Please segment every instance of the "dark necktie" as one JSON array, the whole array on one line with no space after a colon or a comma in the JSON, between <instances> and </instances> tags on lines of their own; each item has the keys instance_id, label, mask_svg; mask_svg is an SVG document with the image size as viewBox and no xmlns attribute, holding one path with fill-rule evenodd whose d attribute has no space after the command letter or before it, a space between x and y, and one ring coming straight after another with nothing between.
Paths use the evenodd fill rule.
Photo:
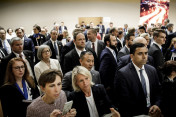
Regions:
<instances>
[{"instance_id":1,"label":"dark necktie","mask_svg":"<svg viewBox=\"0 0 176 117\"><path fill-rule=\"evenodd\" d=\"M95 47L94 43L92 43L92 47L95 52Z\"/></svg>"},{"instance_id":2,"label":"dark necktie","mask_svg":"<svg viewBox=\"0 0 176 117\"><path fill-rule=\"evenodd\" d=\"M144 93L145 97L147 97L146 84L146 82L142 72L143 69L140 69L139 72L140 72L141 82Z\"/></svg>"},{"instance_id":3,"label":"dark necktie","mask_svg":"<svg viewBox=\"0 0 176 117\"><path fill-rule=\"evenodd\" d=\"M58 54L58 50L56 44L56 42L54 42L54 46L56 57Z\"/></svg>"}]
</instances>

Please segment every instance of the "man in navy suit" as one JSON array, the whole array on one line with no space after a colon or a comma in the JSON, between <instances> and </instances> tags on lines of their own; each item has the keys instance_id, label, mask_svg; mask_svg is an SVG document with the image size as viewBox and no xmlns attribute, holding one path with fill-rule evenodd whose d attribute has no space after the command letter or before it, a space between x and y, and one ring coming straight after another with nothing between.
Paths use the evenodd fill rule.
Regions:
<instances>
[{"instance_id":1,"label":"man in navy suit","mask_svg":"<svg viewBox=\"0 0 176 117\"><path fill-rule=\"evenodd\" d=\"M94 69L97 70L98 70L99 66L98 64L98 60L96 54L93 50L89 48L85 48L85 37L83 33L81 32L83 31L77 31L79 32L74 32L74 39L73 41L75 45L75 48L73 49L65 55L64 60L63 70L64 74L72 70L73 70L74 67L78 65L80 65L79 58L80 60L80 55L82 51L90 51L92 52L94 56L95 64Z\"/></svg>"},{"instance_id":2,"label":"man in navy suit","mask_svg":"<svg viewBox=\"0 0 176 117\"><path fill-rule=\"evenodd\" d=\"M50 33L51 36L50 40L46 41L44 44L44 45L48 45L50 48L52 52L52 54L51 58L56 59L58 59L60 61L61 54L62 44L61 42L57 40L58 34L57 30L53 29L52 29Z\"/></svg>"},{"instance_id":3,"label":"man in navy suit","mask_svg":"<svg viewBox=\"0 0 176 117\"><path fill-rule=\"evenodd\" d=\"M59 32L57 33L62 34L64 30L67 30L67 28L68 27L64 26L64 22L61 22L61 26L59 26Z\"/></svg>"},{"instance_id":4,"label":"man in navy suit","mask_svg":"<svg viewBox=\"0 0 176 117\"><path fill-rule=\"evenodd\" d=\"M111 28L113 28L113 22L110 22L109 24L109 28L106 29L106 34L108 34L109 33Z\"/></svg>"},{"instance_id":5,"label":"man in navy suit","mask_svg":"<svg viewBox=\"0 0 176 117\"><path fill-rule=\"evenodd\" d=\"M140 43L135 43L137 44L133 44L130 48L130 55L132 62L127 65L116 72L116 76L114 80L115 94L117 98L116 99L116 103L119 107L119 111L123 117L130 117L140 115L148 115L152 116L160 114L160 107L159 109L160 103L160 88L158 76L155 68L151 66L146 64L147 61L148 51L147 47L144 44Z\"/></svg>"},{"instance_id":6,"label":"man in navy suit","mask_svg":"<svg viewBox=\"0 0 176 117\"><path fill-rule=\"evenodd\" d=\"M163 79L163 75L162 74L159 70L159 66L162 66L164 63L164 57L162 51L162 45L165 44L166 39L166 35L164 30L160 29L156 30L155 30L153 34L154 41L152 46L149 48L149 52L148 52L151 57L152 55L154 62L154 67L156 68L160 79L159 79L162 84Z\"/></svg>"},{"instance_id":7,"label":"man in navy suit","mask_svg":"<svg viewBox=\"0 0 176 117\"><path fill-rule=\"evenodd\" d=\"M105 27L102 23L101 21L100 24L96 25L99 27L99 32L101 36L101 41L103 37L103 35L105 32Z\"/></svg>"},{"instance_id":8,"label":"man in navy suit","mask_svg":"<svg viewBox=\"0 0 176 117\"><path fill-rule=\"evenodd\" d=\"M15 32L17 36L18 37L22 39L23 41L23 50L28 50L32 51L34 56L35 56L35 48L33 42L29 37L28 39L25 35L24 37L24 30L20 28L17 28L15 31Z\"/></svg>"},{"instance_id":9,"label":"man in navy suit","mask_svg":"<svg viewBox=\"0 0 176 117\"><path fill-rule=\"evenodd\" d=\"M100 58L100 69L99 67L100 76L102 83L104 86L111 100L113 100L113 85L115 73L117 66L117 58L115 48L116 50L117 41L115 37L116 36L110 35L112 34L107 34L107 36L106 34L104 38L104 42L106 46L106 47L102 52Z\"/></svg>"},{"instance_id":10,"label":"man in navy suit","mask_svg":"<svg viewBox=\"0 0 176 117\"><path fill-rule=\"evenodd\" d=\"M1 28L0 31L0 47L5 49L8 54L12 53L11 52L10 41L10 39L6 39L6 30L3 28Z\"/></svg>"}]
</instances>

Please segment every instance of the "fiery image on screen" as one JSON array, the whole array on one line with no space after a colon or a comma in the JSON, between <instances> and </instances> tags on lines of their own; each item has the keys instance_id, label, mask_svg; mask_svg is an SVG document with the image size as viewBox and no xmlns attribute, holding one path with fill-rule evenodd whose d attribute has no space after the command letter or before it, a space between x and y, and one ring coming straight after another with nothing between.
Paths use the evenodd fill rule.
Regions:
<instances>
[{"instance_id":1,"label":"fiery image on screen","mask_svg":"<svg viewBox=\"0 0 176 117\"><path fill-rule=\"evenodd\" d=\"M154 24L161 23L163 24L165 19L169 18L168 17L169 8L169 4L170 0L141 0L140 9L140 20L139 24L144 25L142 24L147 23L149 25Z\"/></svg>"}]
</instances>

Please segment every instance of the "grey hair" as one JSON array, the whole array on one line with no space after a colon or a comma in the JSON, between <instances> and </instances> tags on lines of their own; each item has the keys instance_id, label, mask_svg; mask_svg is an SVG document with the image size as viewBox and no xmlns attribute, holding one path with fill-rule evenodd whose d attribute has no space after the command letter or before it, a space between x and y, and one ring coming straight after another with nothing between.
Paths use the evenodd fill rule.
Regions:
<instances>
[{"instance_id":1,"label":"grey hair","mask_svg":"<svg viewBox=\"0 0 176 117\"><path fill-rule=\"evenodd\" d=\"M149 36L149 34L147 33L143 33L139 36L145 38L147 36Z\"/></svg>"},{"instance_id":2,"label":"grey hair","mask_svg":"<svg viewBox=\"0 0 176 117\"><path fill-rule=\"evenodd\" d=\"M42 45L40 46L39 46L37 54L38 59L41 60L43 59L42 54L42 53L45 48L49 48L50 52L50 57L52 54L50 47L47 45Z\"/></svg>"},{"instance_id":3,"label":"grey hair","mask_svg":"<svg viewBox=\"0 0 176 117\"><path fill-rule=\"evenodd\" d=\"M80 74L88 77L89 79L90 77L91 86L95 84L92 82L92 76L90 72L91 71L87 71L89 70L82 66L77 66L73 69L72 74L72 86L74 90L74 91L78 92L82 90L80 88L77 84L77 75Z\"/></svg>"},{"instance_id":4,"label":"grey hair","mask_svg":"<svg viewBox=\"0 0 176 117\"><path fill-rule=\"evenodd\" d=\"M18 41L22 40L22 39L18 37L14 37L10 40L10 44L12 48L14 41Z\"/></svg>"},{"instance_id":5,"label":"grey hair","mask_svg":"<svg viewBox=\"0 0 176 117\"><path fill-rule=\"evenodd\" d=\"M137 37L133 40L133 44L138 43L139 43L143 40L147 41L146 40L144 37Z\"/></svg>"}]
</instances>

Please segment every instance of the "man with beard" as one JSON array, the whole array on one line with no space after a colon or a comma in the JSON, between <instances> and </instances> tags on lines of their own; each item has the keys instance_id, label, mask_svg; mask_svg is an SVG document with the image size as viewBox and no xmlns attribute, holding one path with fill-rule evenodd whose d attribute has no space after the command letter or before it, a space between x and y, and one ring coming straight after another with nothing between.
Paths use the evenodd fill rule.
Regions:
<instances>
[{"instance_id":1,"label":"man with beard","mask_svg":"<svg viewBox=\"0 0 176 117\"><path fill-rule=\"evenodd\" d=\"M104 86L107 92L107 93L111 100L113 100L113 86L114 78L117 66L117 58L115 50L117 45L117 41L115 37L111 34L107 34L107 36L106 34L104 38L104 42L106 46L106 47L102 52L100 58L100 69L99 67L100 76L102 83Z\"/></svg>"},{"instance_id":2,"label":"man with beard","mask_svg":"<svg viewBox=\"0 0 176 117\"><path fill-rule=\"evenodd\" d=\"M135 40L135 35L131 33L128 33L125 37L125 46L118 52L117 59L118 59L123 56L126 55L130 54L130 47L133 43L134 38Z\"/></svg>"}]
</instances>

